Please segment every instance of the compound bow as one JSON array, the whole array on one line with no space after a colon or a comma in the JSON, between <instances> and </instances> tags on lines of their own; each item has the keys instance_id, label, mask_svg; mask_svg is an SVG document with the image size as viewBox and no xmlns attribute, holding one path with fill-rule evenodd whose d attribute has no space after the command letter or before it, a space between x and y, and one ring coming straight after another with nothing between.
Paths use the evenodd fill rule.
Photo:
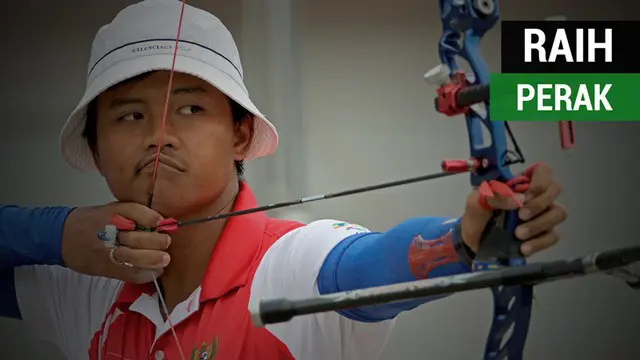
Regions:
<instances>
[{"instance_id":1,"label":"compound bow","mask_svg":"<svg viewBox=\"0 0 640 360\"><path fill-rule=\"evenodd\" d=\"M277 299L262 301L257 309L252 310L252 317L256 326L287 321L295 316L391 302L490 287L494 298L494 316L485 351L485 359L521 359L530 321L533 285L562 278L583 275L598 271L618 269L640 260L640 246L614 250L576 259L526 265L519 248L521 242L515 238L514 231L519 222L516 210L497 214L485 233L479 250L475 257L472 273L346 292L299 300ZM167 219L156 228L144 229L116 215L103 233L103 240L113 244L117 230L142 230L170 232L184 226L332 198L345 196L470 172L471 185L483 191L491 191L486 184L499 182L506 185L514 191L522 191L527 188L528 176L513 176L508 167L525 161L507 122L491 121L489 115L489 70L479 51L480 40L499 20L497 0L439 0L444 34L439 43L439 53L443 64L433 69L424 76L428 81L440 84L435 104L438 111L449 116L465 114L471 158L463 160L447 160L442 162L442 172L328 194L318 195L244 210L185 221ZM456 61L458 55L470 64L475 80L468 79ZM630 282L640 279L635 268L617 272L625 281ZM174 64L176 59L184 9L187 1L183 0L174 55ZM561 125L562 136L573 138L571 123ZM483 127L487 129L490 136L490 143L485 145ZM167 105L174 71L172 66L167 95ZM509 150L507 138L513 145L515 150ZM513 328L510 337L505 339L509 328ZM166 117L166 107L163 119L163 130ZM149 202L153 199L151 190ZM154 169L153 183L156 176Z\"/></svg>"}]
</instances>

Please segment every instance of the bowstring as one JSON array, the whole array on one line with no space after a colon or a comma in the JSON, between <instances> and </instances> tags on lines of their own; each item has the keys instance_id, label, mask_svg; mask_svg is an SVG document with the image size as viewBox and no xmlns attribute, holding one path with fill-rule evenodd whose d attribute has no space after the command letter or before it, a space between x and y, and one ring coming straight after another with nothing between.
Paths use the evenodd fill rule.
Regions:
<instances>
[{"instance_id":1,"label":"bowstring","mask_svg":"<svg viewBox=\"0 0 640 360\"><path fill-rule=\"evenodd\" d=\"M175 66L179 45L180 37L186 4L186 0L182 0L181 3L182 3L180 13L172 62L166 94L163 114L161 124L160 133L158 137L157 147L152 178L151 183L147 207L151 208L152 204L159 162L159 158L162 147L162 143L170 101L173 79L175 71ZM153 283L159 296L158 297L164 312L171 331L182 360L186 360L185 354L182 348L174 326L170 317L170 314L162 293L158 280L154 273L152 272Z\"/></svg>"}]
</instances>

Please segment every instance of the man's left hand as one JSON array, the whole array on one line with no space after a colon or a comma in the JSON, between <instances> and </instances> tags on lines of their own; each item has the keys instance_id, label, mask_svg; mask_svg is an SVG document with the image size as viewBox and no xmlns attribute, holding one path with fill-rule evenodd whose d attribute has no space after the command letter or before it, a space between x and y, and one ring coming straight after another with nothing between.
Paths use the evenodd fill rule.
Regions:
<instances>
[{"instance_id":1,"label":"man's left hand","mask_svg":"<svg viewBox=\"0 0 640 360\"><path fill-rule=\"evenodd\" d=\"M567 212L556 200L562 190L560 184L554 180L553 171L547 166L542 164L536 167L532 173L528 190L521 194L515 194L524 205L518 210L518 215L522 222L516 229L515 233L516 237L522 240L521 252L527 257L554 245L559 241L559 236L555 228L567 219ZM461 220L462 236L465 242L474 252L478 250L481 235L488 223L492 219L493 212L483 207L478 201L480 196L478 189L474 189L467 199L465 212ZM517 202L510 198L496 194L495 196L487 199L487 203L495 210L513 210L518 208Z\"/></svg>"}]
</instances>

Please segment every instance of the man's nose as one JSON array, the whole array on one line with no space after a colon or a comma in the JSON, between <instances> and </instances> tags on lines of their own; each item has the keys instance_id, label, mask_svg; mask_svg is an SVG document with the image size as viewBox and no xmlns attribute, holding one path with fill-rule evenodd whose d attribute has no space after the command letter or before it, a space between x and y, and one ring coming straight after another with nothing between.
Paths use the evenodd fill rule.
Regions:
<instances>
[{"instance_id":1,"label":"man's nose","mask_svg":"<svg viewBox=\"0 0 640 360\"><path fill-rule=\"evenodd\" d=\"M145 145L147 149L154 148L177 148L179 145L175 127L173 126L173 122L170 114L167 114L166 118L163 118L163 114L154 115L148 123L149 131L146 133L148 134L145 140Z\"/></svg>"}]
</instances>

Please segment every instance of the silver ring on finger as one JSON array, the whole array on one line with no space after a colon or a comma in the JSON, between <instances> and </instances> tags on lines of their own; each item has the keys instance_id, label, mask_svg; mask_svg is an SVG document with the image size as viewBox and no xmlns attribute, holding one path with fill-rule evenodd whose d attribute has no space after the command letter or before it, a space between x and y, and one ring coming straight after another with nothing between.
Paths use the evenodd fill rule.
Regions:
<instances>
[{"instance_id":1,"label":"silver ring on finger","mask_svg":"<svg viewBox=\"0 0 640 360\"><path fill-rule=\"evenodd\" d=\"M112 247L109 253L109 257L112 263L116 264L117 265L126 267L131 268L133 267L133 265L125 261L118 260L115 256L115 252L119 245L116 245Z\"/></svg>"}]
</instances>

